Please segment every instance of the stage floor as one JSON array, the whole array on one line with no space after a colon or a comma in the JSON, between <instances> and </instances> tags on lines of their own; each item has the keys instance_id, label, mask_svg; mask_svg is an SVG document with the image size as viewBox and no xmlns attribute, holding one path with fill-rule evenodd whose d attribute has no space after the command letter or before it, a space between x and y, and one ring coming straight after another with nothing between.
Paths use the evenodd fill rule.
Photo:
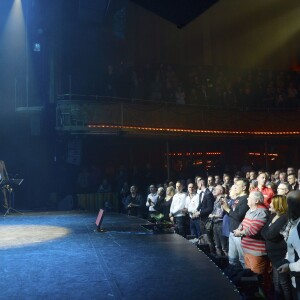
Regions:
<instances>
[{"instance_id":1,"label":"stage floor","mask_svg":"<svg viewBox=\"0 0 300 300\"><path fill-rule=\"evenodd\" d=\"M213 262L195 246L177 234L154 234L142 227L147 221L119 214L105 214L102 226L106 231L102 232L95 231L96 215L79 212L44 212L40 213L13 214L0 218L0 299L98 299L232 299L240 299L239 293Z\"/></svg>"}]
</instances>

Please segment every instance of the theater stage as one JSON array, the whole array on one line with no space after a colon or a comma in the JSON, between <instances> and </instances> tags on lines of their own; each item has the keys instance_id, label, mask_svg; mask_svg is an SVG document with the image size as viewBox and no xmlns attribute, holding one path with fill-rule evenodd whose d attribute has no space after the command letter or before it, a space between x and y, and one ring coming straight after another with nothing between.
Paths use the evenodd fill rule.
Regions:
<instances>
[{"instance_id":1,"label":"theater stage","mask_svg":"<svg viewBox=\"0 0 300 300\"><path fill-rule=\"evenodd\" d=\"M96 215L79 212L45 212L39 213L13 214L0 218L0 299L145 299L241 299L235 288L223 274L220 269L192 244L177 234L154 234L142 227L147 221L119 214L105 214L102 226L107 232L97 232L95 224Z\"/></svg>"}]
</instances>

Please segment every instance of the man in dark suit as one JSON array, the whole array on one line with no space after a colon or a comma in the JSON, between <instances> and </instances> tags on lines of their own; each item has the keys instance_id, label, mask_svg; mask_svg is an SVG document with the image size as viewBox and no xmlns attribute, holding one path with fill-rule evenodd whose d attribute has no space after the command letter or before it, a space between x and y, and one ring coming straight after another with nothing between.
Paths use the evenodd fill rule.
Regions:
<instances>
[{"instance_id":1,"label":"man in dark suit","mask_svg":"<svg viewBox=\"0 0 300 300\"><path fill-rule=\"evenodd\" d=\"M291 173L287 176L287 180L290 186L290 190L299 190L299 184L297 180L296 174L295 173Z\"/></svg>"},{"instance_id":2,"label":"man in dark suit","mask_svg":"<svg viewBox=\"0 0 300 300\"><path fill-rule=\"evenodd\" d=\"M214 197L211 191L207 188L205 180L201 178L200 177L197 181L197 185L198 189L197 192L199 195L199 206L198 206L196 215L199 215L200 219L200 225L201 235L206 234L207 234L206 227L205 229L205 224L207 220L210 213L212 212L214 204ZM215 251L215 246L214 248L213 240L209 239L209 243L210 251L213 252Z\"/></svg>"}]
</instances>

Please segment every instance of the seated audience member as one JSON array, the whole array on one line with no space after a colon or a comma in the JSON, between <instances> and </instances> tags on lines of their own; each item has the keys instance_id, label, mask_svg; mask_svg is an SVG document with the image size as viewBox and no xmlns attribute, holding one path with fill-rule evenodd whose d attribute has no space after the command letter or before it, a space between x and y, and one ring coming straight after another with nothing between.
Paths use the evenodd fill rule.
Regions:
<instances>
[{"instance_id":1,"label":"seated audience member","mask_svg":"<svg viewBox=\"0 0 300 300\"><path fill-rule=\"evenodd\" d=\"M269 277L268 275L269 261L267 256L265 240L261 237L261 231L267 221L268 217L268 211L264 204L264 197L262 193L258 191L254 191L249 194L247 203L249 208L242 222L236 230L234 230L234 235L241 238L241 244L244 254L244 259L246 268L251 269L254 273L262 275L262 283L266 294L268 290L267 286Z\"/></svg>"},{"instance_id":2,"label":"seated audience member","mask_svg":"<svg viewBox=\"0 0 300 300\"><path fill-rule=\"evenodd\" d=\"M134 185L130 187L130 195L127 196L125 202L125 207L128 213L128 215L132 215L140 217L143 217L143 199L141 195L139 194L138 193L137 187Z\"/></svg>"},{"instance_id":3,"label":"seated audience member","mask_svg":"<svg viewBox=\"0 0 300 300\"><path fill-rule=\"evenodd\" d=\"M282 263L287 251L287 245L284 239L283 235L280 234L281 230L286 226L288 220L286 212L287 212L287 203L286 196L278 195L273 197L272 202L271 200L269 211L270 209L271 214L266 224L261 232L262 237L266 240L266 248L268 257L272 264L273 276L273 280L275 295L275 299L292 299L292 289L291 280L289 274L285 273L278 273L277 269Z\"/></svg>"},{"instance_id":4,"label":"seated audience member","mask_svg":"<svg viewBox=\"0 0 300 300\"><path fill-rule=\"evenodd\" d=\"M185 210L184 212L185 206L186 195L183 191L183 186L181 182L177 180L176 185L176 193L173 197L172 203L170 207L170 220L174 222L177 228L177 231L179 235L185 236Z\"/></svg>"},{"instance_id":5,"label":"seated audience member","mask_svg":"<svg viewBox=\"0 0 300 300\"><path fill-rule=\"evenodd\" d=\"M300 299L300 258L299 260L300 254L300 191L292 191L288 194L287 199L288 208L287 213L289 222L286 228L282 233L284 236L287 243L287 259L285 264L281 265L278 269L280 274L290 272L291 279L293 287L294 299Z\"/></svg>"}]
</instances>

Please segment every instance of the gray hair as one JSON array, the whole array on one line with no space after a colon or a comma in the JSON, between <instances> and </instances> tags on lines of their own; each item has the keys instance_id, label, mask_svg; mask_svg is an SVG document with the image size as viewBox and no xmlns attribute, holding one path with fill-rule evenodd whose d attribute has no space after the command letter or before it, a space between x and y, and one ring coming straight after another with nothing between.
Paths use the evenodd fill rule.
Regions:
<instances>
[{"instance_id":1,"label":"gray hair","mask_svg":"<svg viewBox=\"0 0 300 300\"><path fill-rule=\"evenodd\" d=\"M263 194L259 191L254 191L250 193L255 197L255 201L256 200L258 204L264 204L264 198Z\"/></svg>"},{"instance_id":2,"label":"gray hair","mask_svg":"<svg viewBox=\"0 0 300 300\"><path fill-rule=\"evenodd\" d=\"M288 190L290 190L290 187L288 183L286 182L281 182L277 185L280 186L278 185L282 185Z\"/></svg>"}]
</instances>

